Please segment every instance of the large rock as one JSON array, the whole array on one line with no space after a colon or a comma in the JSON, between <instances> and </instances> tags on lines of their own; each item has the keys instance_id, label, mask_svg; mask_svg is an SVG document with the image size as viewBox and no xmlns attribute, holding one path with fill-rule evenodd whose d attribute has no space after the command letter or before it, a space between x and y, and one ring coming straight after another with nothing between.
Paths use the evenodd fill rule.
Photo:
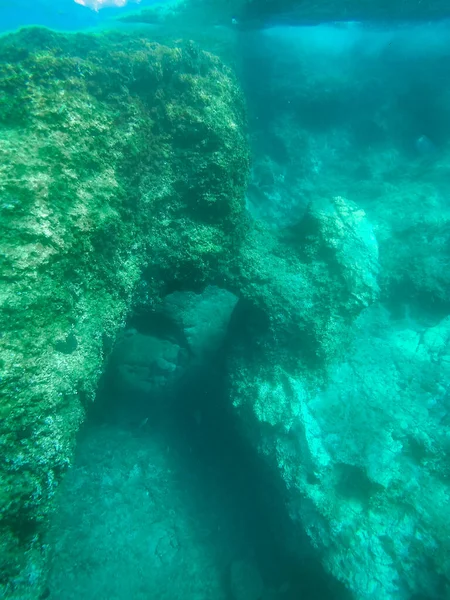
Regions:
<instances>
[{"instance_id":1,"label":"large rock","mask_svg":"<svg viewBox=\"0 0 450 600\"><path fill-rule=\"evenodd\" d=\"M207 286L202 293L188 292L174 292L165 298L161 310L177 327L184 338L192 357L192 361L198 365L207 364L218 352L223 346L232 314L238 300L237 296L226 290L213 286Z\"/></svg>"},{"instance_id":2,"label":"large rock","mask_svg":"<svg viewBox=\"0 0 450 600\"><path fill-rule=\"evenodd\" d=\"M172 410L172 400L189 379L201 377L207 371L223 347L232 313L238 300L234 294L214 286L208 286L201 292L183 291L173 292L165 297L152 319L148 316L138 322L146 325L145 332L129 327L118 336L108 364L110 398L108 404L108 412L114 411L116 417L130 419L134 422L152 422Z\"/></svg>"},{"instance_id":3,"label":"large rock","mask_svg":"<svg viewBox=\"0 0 450 600\"><path fill-rule=\"evenodd\" d=\"M158 397L168 389L172 389L185 371L188 360L187 351L172 341L149 335L142 334L134 330L127 330L124 336L116 344L110 360L110 367L113 373L114 380L118 385L120 391L132 397L136 395L141 396L146 396L150 406Z\"/></svg>"},{"instance_id":4,"label":"large rock","mask_svg":"<svg viewBox=\"0 0 450 600\"><path fill-rule=\"evenodd\" d=\"M339 196L330 200L313 202L295 227L277 233L257 224L245 239L239 258L239 278L236 284L242 296L256 311L260 311L266 324L259 326L259 336L266 327L265 347L273 354L272 360L279 364L285 360L296 369L299 364L322 367L343 349L349 330L348 326L362 309L370 305L378 297L378 244L366 214L352 202Z\"/></svg>"},{"instance_id":5,"label":"large rock","mask_svg":"<svg viewBox=\"0 0 450 600\"><path fill-rule=\"evenodd\" d=\"M331 571L345 580L358 598L408 599L420 595L436 598L448 597L450 582L448 578L450 550L446 508L450 492L445 458L449 450L449 437L445 426L449 418L448 396L449 359L446 343L449 338L449 318L424 332L405 327L393 328L386 313L379 310L362 316L358 325L360 329L347 362L335 368L328 386L308 403L309 418L291 436L310 448L311 464L303 472L285 455L293 487L301 488L308 498L299 511L311 536L319 546Z\"/></svg>"},{"instance_id":6,"label":"large rock","mask_svg":"<svg viewBox=\"0 0 450 600\"><path fill-rule=\"evenodd\" d=\"M42 536L58 482L70 462L76 433L95 392L104 361L133 303L144 302L151 308L171 289L213 280L219 266L239 244L248 155L244 134L242 99L231 73L214 57L189 44L166 47L142 39L120 36L58 35L42 29L30 29L2 38L0 45L0 382L2 397L0 409L0 441L2 448L0 506L0 595L23 600L39 597L45 566L46 548L42 546ZM143 269L146 273L145 287L138 286Z\"/></svg>"},{"instance_id":7,"label":"large rock","mask_svg":"<svg viewBox=\"0 0 450 600\"><path fill-rule=\"evenodd\" d=\"M345 360L328 369L328 380L314 387L310 374L294 374L281 366L261 365L257 374L242 361L233 378L236 402L247 422L247 433L275 470L281 474L289 492L291 517L301 530L306 530L328 570L344 583L359 600L408 600L412 597L446 599L450 591L449 569L450 537L447 515L450 488L448 483L449 423L449 358L450 321L448 317L436 326L422 331L393 325L386 310L375 308L364 312L356 323L355 339Z\"/></svg>"}]
</instances>

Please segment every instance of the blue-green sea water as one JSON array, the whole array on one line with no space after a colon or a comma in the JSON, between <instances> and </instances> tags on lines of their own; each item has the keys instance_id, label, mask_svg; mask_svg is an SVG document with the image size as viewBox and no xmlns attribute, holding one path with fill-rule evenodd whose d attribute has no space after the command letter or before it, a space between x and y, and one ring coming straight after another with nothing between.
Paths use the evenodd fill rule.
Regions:
<instances>
[{"instance_id":1,"label":"blue-green sea water","mask_svg":"<svg viewBox=\"0 0 450 600\"><path fill-rule=\"evenodd\" d=\"M450 8L443 2L314 2L243 0L110 1L0 0L0 599L11 600L450 600L450 29Z\"/></svg>"}]
</instances>

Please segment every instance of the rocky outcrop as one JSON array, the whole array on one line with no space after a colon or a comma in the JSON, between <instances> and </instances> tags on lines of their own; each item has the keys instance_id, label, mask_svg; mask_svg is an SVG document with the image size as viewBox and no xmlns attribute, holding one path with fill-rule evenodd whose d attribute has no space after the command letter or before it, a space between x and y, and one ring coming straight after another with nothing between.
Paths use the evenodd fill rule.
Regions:
<instances>
[{"instance_id":1,"label":"rocky outcrop","mask_svg":"<svg viewBox=\"0 0 450 600\"><path fill-rule=\"evenodd\" d=\"M449 493L444 456L448 453L448 436L445 425L448 421L448 359L445 341L448 337L448 319L422 332L407 327L393 328L387 312L377 309L363 314L357 324L359 330L346 362L332 369L329 383L306 403L302 402L302 416L283 442L279 441L278 453L295 499L292 506L321 552L324 562L337 577L344 580L357 598L408 598L421 594L427 597L445 598L448 593L449 530L445 516ZM310 458L300 468L293 458L292 449L302 447L302 455ZM305 497L302 501L297 497L300 490Z\"/></svg>"},{"instance_id":2,"label":"rocky outcrop","mask_svg":"<svg viewBox=\"0 0 450 600\"><path fill-rule=\"evenodd\" d=\"M183 291L173 292L165 297L156 311L142 319L142 314L136 325L146 325L138 329L129 327L119 334L108 362L108 414L115 412L115 418L158 426L160 417L168 414L175 398L181 389L185 389L193 378L201 378L203 372L211 367L223 347L232 314L238 300L234 294L214 286L208 286L201 292Z\"/></svg>"},{"instance_id":3,"label":"rocky outcrop","mask_svg":"<svg viewBox=\"0 0 450 600\"><path fill-rule=\"evenodd\" d=\"M204 365L221 350L225 341L231 317L239 298L230 292L215 286L207 286L201 293L187 292L175 292L165 297L160 310L177 328L184 339L191 358L190 363L196 365Z\"/></svg>"},{"instance_id":4,"label":"rocky outcrop","mask_svg":"<svg viewBox=\"0 0 450 600\"><path fill-rule=\"evenodd\" d=\"M283 480L290 496L291 519L307 532L328 570L344 583L356 598L370 600L377 598L405 600L417 594L443 599L448 594L448 528L444 523L449 491L447 481L448 423L448 317L431 327L424 327L410 317L398 322L386 309L369 307L377 297L378 247L373 230L363 211L340 197L332 203L312 205L298 225L287 231L254 236L251 254L247 240L242 247L246 269L248 285L242 284L244 297L261 312L259 317L237 338L230 357L231 398L241 418L241 428ZM421 261L414 262L411 243L394 259L392 248L391 263L403 277L415 277L422 265ZM445 270L435 269L429 273L429 291L436 295L441 287L431 277L445 277ZM440 264L447 255L441 250L434 255L418 254ZM283 254L281 244L273 242L281 237L290 249ZM387 275L396 273L385 264ZM254 270L256 256L263 257ZM424 243L414 248L420 253Z\"/></svg>"},{"instance_id":5,"label":"rocky outcrop","mask_svg":"<svg viewBox=\"0 0 450 600\"><path fill-rule=\"evenodd\" d=\"M255 226L243 243L239 259L240 277L236 284L242 296L255 310L260 311L262 323L259 328L262 347L270 348L275 363L281 364L286 359L295 370L300 365L322 367L337 356L345 343L348 333L348 326L364 307L369 306L378 296L378 246L373 230L364 212L347 199L338 198L312 203L304 216L296 226L277 233L260 225Z\"/></svg>"},{"instance_id":6,"label":"rocky outcrop","mask_svg":"<svg viewBox=\"0 0 450 600\"><path fill-rule=\"evenodd\" d=\"M232 396L241 417L243 430L283 480L289 493L291 518L301 530L306 530L327 569L345 584L355 598L371 600L376 598L406 600L416 595L444 599L449 595L449 530L446 517L449 494L447 461L449 446L448 334L449 318L424 331L393 323L387 311L378 308L365 311L356 322L355 339L345 357L328 368L326 381L299 367L296 371L269 354L265 363L261 353L254 364L238 346L233 359Z\"/></svg>"},{"instance_id":7,"label":"rocky outcrop","mask_svg":"<svg viewBox=\"0 0 450 600\"><path fill-rule=\"evenodd\" d=\"M162 45L124 35L67 36L33 28L0 41L0 390L0 442L5 450L1 467L0 514L0 591L10 599L33 600L43 591L47 548L41 541L58 483L71 460L75 437L108 359L118 388L160 406L191 368L204 367L213 355L226 349L231 399L241 430L265 458L289 494L292 523L311 538L325 566L361 600L405 600L422 593L444 598L448 590L448 529L444 512L448 502L448 321L448 220L442 198L415 180L424 159L416 156L409 172L406 158L391 152L387 136L382 151L370 150L366 163L349 143L357 129L369 144L392 121L381 117L375 134L365 120L335 129L342 113L329 111L330 94L312 78L299 96L298 115L277 121L291 162L260 156L255 187L268 180L270 210L252 211L254 222L246 215L244 193L249 163L242 98L231 72L215 57L191 44ZM230 575L233 595L271 596L274 590L263 590L254 566L236 562ZM334 114L331 131L304 146L296 142L313 136L299 124L312 88L317 87L310 112L323 127L322 117ZM375 304L380 295L404 320L398 320ZM415 183L415 196L409 194L399 173ZM418 219L424 208L436 208L430 219ZM346 91L349 79L332 89ZM148 402L142 416L151 419ZM201 413L192 418L201 426Z\"/></svg>"},{"instance_id":8,"label":"rocky outcrop","mask_svg":"<svg viewBox=\"0 0 450 600\"><path fill-rule=\"evenodd\" d=\"M32 29L2 38L0 45L0 257L0 382L2 399L0 409L0 442L2 446L0 505L0 590L10 598L38 598L46 554L42 535L59 479L70 462L77 429L83 419L86 406L92 402L103 365L132 305L155 306L170 286L172 290L213 280L219 266L240 243L244 188L248 166L248 152L243 130L242 99L231 73L217 59L189 44L166 47L144 40L119 36L58 35L42 29ZM145 285L138 285L145 270Z\"/></svg>"}]
</instances>

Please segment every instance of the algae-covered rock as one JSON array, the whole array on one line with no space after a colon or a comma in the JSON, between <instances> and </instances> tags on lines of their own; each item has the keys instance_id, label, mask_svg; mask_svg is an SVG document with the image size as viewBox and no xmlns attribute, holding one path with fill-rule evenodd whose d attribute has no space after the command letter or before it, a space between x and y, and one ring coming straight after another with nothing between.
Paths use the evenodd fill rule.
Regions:
<instances>
[{"instance_id":1,"label":"algae-covered rock","mask_svg":"<svg viewBox=\"0 0 450 600\"><path fill-rule=\"evenodd\" d=\"M188 359L186 350L172 341L149 335L141 334L130 329L116 344L110 360L110 367L113 373L114 381L122 391L131 397L146 396L148 404L154 404L159 400L159 396L172 387L183 374L186 368Z\"/></svg>"},{"instance_id":2,"label":"algae-covered rock","mask_svg":"<svg viewBox=\"0 0 450 600\"><path fill-rule=\"evenodd\" d=\"M217 59L190 44L165 47L142 39L120 36L58 35L42 29L29 29L0 39L0 442L2 446L0 505L0 590L9 597L38 598L46 551L41 538L57 484L70 461L76 432L84 416L85 406L92 401L104 361L137 293L141 272L146 271L145 301L151 308L166 291L166 286L176 289L188 280L196 285L213 278L219 266L238 245L248 158L243 128L242 99L231 73Z\"/></svg>"},{"instance_id":3,"label":"algae-covered rock","mask_svg":"<svg viewBox=\"0 0 450 600\"><path fill-rule=\"evenodd\" d=\"M327 380L315 385L309 373L294 374L280 365L260 364L259 372L241 360L232 380L236 401L246 421L246 432L283 480L289 492L292 522L307 532L327 569L347 586L357 599L405 600L414 597L447 598L450 588L449 574L450 538L447 510L450 495L448 460L450 448L448 425L450 417L449 391L450 363L448 345L450 330L450 318L424 331L394 325L385 309L375 307L362 313L356 321L355 338L344 359L329 367Z\"/></svg>"},{"instance_id":4,"label":"algae-covered rock","mask_svg":"<svg viewBox=\"0 0 450 600\"><path fill-rule=\"evenodd\" d=\"M295 370L300 364L321 367L339 353L348 335L348 326L359 313L378 297L378 245L370 223L365 213L349 200L337 197L328 201L318 201L312 204L297 226L278 233L257 224L246 238L239 257L240 279L238 283L243 297L264 316L269 334L267 342L277 364L287 363Z\"/></svg>"},{"instance_id":5,"label":"algae-covered rock","mask_svg":"<svg viewBox=\"0 0 450 600\"><path fill-rule=\"evenodd\" d=\"M224 342L231 316L238 300L237 296L226 290L213 286L207 286L200 295L193 292L174 292L165 298L162 307L162 311L177 327L185 340L191 355L192 362L201 365L207 363L221 348Z\"/></svg>"}]
</instances>

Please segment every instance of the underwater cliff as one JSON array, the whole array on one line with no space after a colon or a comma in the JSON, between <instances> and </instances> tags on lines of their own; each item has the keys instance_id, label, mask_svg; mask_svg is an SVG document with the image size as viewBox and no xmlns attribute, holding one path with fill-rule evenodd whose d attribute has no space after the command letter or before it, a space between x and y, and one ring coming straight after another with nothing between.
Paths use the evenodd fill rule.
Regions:
<instances>
[{"instance_id":1,"label":"underwater cliff","mask_svg":"<svg viewBox=\"0 0 450 600\"><path fill-rule=\"evenodd\" d=\"M57 484L70 461L76 432L94 398L102 367L135 299L144 269L147 273L145 297L148 307L170 289L215 280L220 266L240 242L244 190L248 167L248 151L243 131L243 101L231 74L213 57L190 45L169 48L137 39L58 35L42 29L30 29L1 39L1 259L1 432L3 449L1 502L2 508L1 569L3 592L23 597L23 585L36 597L33 582L38 579L44 554L41 534Z\"/></svg>"}]
</instances>

